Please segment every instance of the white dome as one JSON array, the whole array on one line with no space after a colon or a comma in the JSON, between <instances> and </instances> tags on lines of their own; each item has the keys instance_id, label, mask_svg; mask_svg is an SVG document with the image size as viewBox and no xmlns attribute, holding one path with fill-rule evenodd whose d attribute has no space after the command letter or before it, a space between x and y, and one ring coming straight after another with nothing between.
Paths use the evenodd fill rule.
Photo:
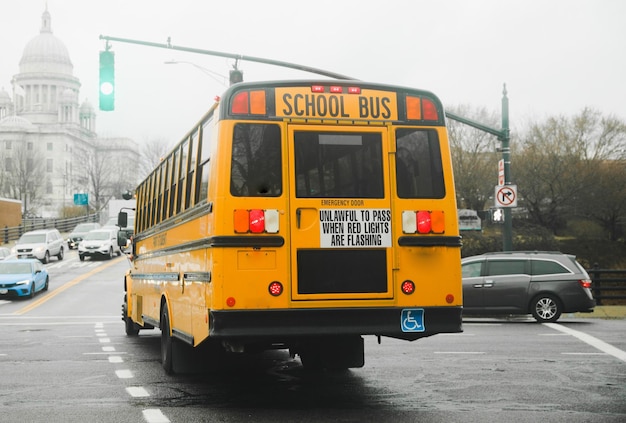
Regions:
<instances>
[{"instance_id":1,"label":"white dome","mask_svg":"<svg viewBox=\"0 0 626 423\"><path fill-rule=\"evenodd\" d=\"M73 66L67 49L65 45L62 41L52 34L50 13L46 10L42 16L42 23L39 35L30 40L25 47L20 62L20 73L45 72L59 73L72 75L73 71Z\"/></svg>"},{"instance_id":2,"label":"white dome","mask_svg":"<svg viewBox=\"0 0 626 423\"><path fill-rule=\"evenodd\" d=\"M0 121L0 129L7 129L30 130L36 128L31 122L24 118L16 115L12 115L6 117Z\"/></svg>"}]
</instances>

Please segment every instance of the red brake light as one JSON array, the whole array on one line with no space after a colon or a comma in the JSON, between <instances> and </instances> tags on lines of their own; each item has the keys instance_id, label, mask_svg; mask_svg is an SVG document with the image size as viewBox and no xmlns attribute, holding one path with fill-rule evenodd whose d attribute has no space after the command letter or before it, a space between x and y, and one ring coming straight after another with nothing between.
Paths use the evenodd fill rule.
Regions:
<instances>
[{"instance_id":1,"label":"red brake light","mask_svg":"<svg viewBox=\"0 0 626 423\"><path fill-rule=\"evenodd\" d=\"M408 295L412 294L415 290L415 285L412 281L408 280L407 280L403 282L401 286L401 289L404 294Z\"/></svg>"},{"instance_id":2,"label":"red brake light","mask_svg":"<svg viewBox=\"0 0 626 423\"><path fill-rule=\"evenodd\" d=\"M274 282L271 282L268 288L269 293L273 296L277 296L281 295L283 291L283 287L281 283L277 281L272 281Z\"/></svg>"},{"instance_id":3,"label":"red brake light","mask_svg":"<svg viewBox=\"0 0 626 423\"><path fill-rule=\"evenodd\" d=\"M428 120L435 121L439 119L437 110L436 106L432 100L427 98L422 98L422 103L423 119Z\"/></svg>"},{"instance_id":4,"label":"red brake light","mask_svg":"<svg viewBox=\"0 0 626 423\"><path fill-rule=\"evenodd\" d=\"M426 234L431 232L432 225L431 214L427 211L417 211L417 227L418 233Z\"/></svg>"},{"instance_id":5,"label":"red brake light","mask_svg":"<svg viewBox=\"0 0 626 423\"><path fill-rule=\"evenodd\" d=\"M231 113L236 114L249 114L249 96L247 91L241 91L235 95L232 101L231 108Z\"/></svg>"},{"instance_id":6,"label":"red brake light","mask_svg":"<svg viewBox=\"0 0 626 423\"><path fill-rule=\"evenodd\" d=\"M580 283L581 287L589 289L591 288L592 281L587 279L583 280L579 280L579 285Z\"/></svg>"},{"instance_id":7,"label":"red brake light","mask_svg":"<svg viewBox=\"0 0 626 423\"><path fill-rule=\"evenodd\" d=\"M249 211L249 228L252 233L260 233L264 232L265 228L265 215L263 210L258 209L254 209Z\"/></svg>"},{"instance_id":8,"label":"red brake light","mask_svg":"<svg viewBox=\"0 0 626 423\"><path fill-rule=\"evenodd\" d=\"M324 91L324 87L320 85L314 85L311 87L311 91L315 93L323 93Z\"/></svg>"}]
</instances>

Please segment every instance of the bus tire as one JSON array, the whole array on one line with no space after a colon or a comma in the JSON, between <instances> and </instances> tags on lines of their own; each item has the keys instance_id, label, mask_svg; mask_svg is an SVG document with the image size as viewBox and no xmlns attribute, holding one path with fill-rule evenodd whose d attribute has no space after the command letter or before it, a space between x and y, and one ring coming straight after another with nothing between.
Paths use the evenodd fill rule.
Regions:
<instances>
[{"instance_id":1,"label":"bus tire","mask_svg":"<svg viewBox=\"0 0 626 423\"><path fill-rule=\"evenodd\" d=\"M164 304L161 316L161 360L163 368L167 374L173 374L174 367L173 364L173 339L170 332L171 330L169 314L167 304Z\"/></svg>"},{"instance_id":2,"label":"bus tire","mask_svg":"<svg viewBox=\"0 0 626 423\"><path fill-rule=\"evenodd\" d=\"M128 304L127 297L125 294L124 298L124 302L122 306L123 319L125 324L125 332L127 336L136 336L139 334L140 328L132 319L128 314Z\"/></svg>"}]
</instances>

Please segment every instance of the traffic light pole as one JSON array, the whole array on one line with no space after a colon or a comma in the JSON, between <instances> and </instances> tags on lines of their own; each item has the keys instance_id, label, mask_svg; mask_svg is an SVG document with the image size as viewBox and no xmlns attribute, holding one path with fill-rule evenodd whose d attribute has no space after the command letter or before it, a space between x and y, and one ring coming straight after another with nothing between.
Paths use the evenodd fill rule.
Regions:
<instances>
[{"instance_id":1,"label":"traffic light pole","mask_svg":"<svg viewBox=\"0 0 626 423\"><path fill-rule=\"evenodd\" d=\"M237 60L243 60L261 63L294 69L317 74L337 79L351 80L355 80L355 78L324 70L303 65L269 59L258 57L208 50L179 46L172 45L169 38L167 44L158 43L129 39L100 35L100 39L108 41L115 41L125 43L136 44L145 46L175 50L198 54L208 55L229 58Z\"/></svg>"},{"instance_id":2,"label":"traffic light pole","mask_svg":"<svg viewBox=\"0 0 626 423\"><path fill-rule=\"evenodd\" d=\"M451 119L496 136L501 143L501 147L499 150L502 154L502 158L504 162L504 184L509 186L512 182L510 172L510 141L509 118L509 107L506 86L504 84L502 103L502 129L498 130L467 118L456 115L450 112L446 112L446 116ZM504 207L503 247L503 251L512 251L512 213L510 207Z\"/></svg>"}]
</instances>

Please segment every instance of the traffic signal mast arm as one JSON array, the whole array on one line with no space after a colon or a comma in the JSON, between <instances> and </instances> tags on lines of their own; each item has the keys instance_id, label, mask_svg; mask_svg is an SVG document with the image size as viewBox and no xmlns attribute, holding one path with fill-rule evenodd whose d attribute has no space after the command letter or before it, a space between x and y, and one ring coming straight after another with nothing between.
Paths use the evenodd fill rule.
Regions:
<instances>
[{"instance_id":1,"label":"traffic signal mast arm","mask_svg":"<svg viewBox=\"0 0 626 423\"><path fill-rule=\"evenodd\" d=\"M172 45L169 40L167 44L158 43L136 40L100 35L99 38L108 41L115 41L167 49L183 51L192 53L216 56L262 63L294 69L317 74L337 79L350 80L357 80L351 77L320 69L315 68L303 65L263 58L223 52L186 47Z\"/></svg>"}]
</instances>

